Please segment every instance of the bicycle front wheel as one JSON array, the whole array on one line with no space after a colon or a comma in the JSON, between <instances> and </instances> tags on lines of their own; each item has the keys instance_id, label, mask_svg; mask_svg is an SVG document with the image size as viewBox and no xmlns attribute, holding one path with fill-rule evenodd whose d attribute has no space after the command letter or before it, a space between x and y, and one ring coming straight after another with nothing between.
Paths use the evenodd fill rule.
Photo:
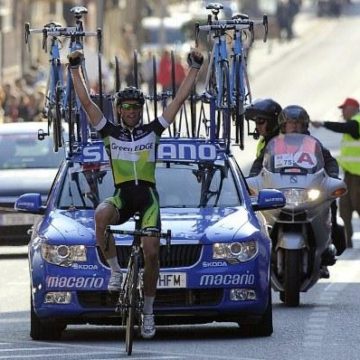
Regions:
<instances>
[{"instance_id":1,"label":"bicycle front wheel","mask_svg":"<svg viewBox=\"0 0 360 360\"><path fill-rule=\"evenodd\" d=\"M126 345L126 351L129 356L132 352L132 348L134 333L135 318L137 309L138 297L138 292L137 288L139 272L139 257L135 256L132 260L132 262L129 268L130 273L128 275L127 294L128 292L128 308L126 318L126 337L125 341Z\"/></svg>"}]
</instances>

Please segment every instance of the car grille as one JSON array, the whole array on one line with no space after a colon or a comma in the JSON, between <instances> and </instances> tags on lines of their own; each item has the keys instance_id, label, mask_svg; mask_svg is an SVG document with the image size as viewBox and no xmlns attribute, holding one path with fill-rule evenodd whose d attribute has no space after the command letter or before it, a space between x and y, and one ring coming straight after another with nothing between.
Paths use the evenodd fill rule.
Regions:
<instances>
[{"instance_id":1,"label":"car grille","mask_svg":"<svg viewBox=\"0 0 360 360\"><path fill-rule=\"evenodd\" d=\"M223 289L158 289L156 293L155 303L154 305L155 309L165 307L169 308L174 307L215 306L219 304L223 297ZM77 294L80 305L85 308L114 308L117 300L117 295L108 292L94 291L78 291Z\"/></svg>"},{"instance_id":2,"label":"car grille","mask_svg":"<svg viewBox=\"0 0 360 360\"><path fill-rule=\"evenodd\" d=\"M200 245L171 245L170 249L170 253L168 254L166 246L160 246L160 268L183 267L187 267L192 266L198 262L200 258L202 246ZM117 246L117 254L119 262L121 268L126 268L128 259L130 255L131 246ZM106 265L106 261L103 256L101 251L98 251L102 263Z\"/></svg>"}]
</instances>

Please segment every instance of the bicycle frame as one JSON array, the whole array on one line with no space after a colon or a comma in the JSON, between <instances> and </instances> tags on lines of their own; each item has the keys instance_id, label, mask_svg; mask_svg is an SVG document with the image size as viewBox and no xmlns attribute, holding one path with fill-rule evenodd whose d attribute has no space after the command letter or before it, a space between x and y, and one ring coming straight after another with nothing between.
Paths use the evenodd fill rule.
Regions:
<instances>
[{"instance_id":1,"label":"bicycle frame","mask_svg":"<svg viewBox=\"0 0 360 360\"><path fill-rule=\"evenodd\" d=\"M126 332L125 341L127 354L131 356L135 324L141 325L141 314L143 307L143 286L142 275L140 271L140 265L142 256L141 239L143 237L157 237L166 239L166 244L169 251L171 236L171 231L169 230L165 233L148 230L141 230L141 225L140 216L136 214L134 217L135 223L135 230L131 231L115 229L109 225L106 229L106 235L107 239L110 234L132 235L133 239L130 256L127 265L127 270L125 278L122 285L122 290L120 291L118 301L116 305L115 311L121 314L123 326L126 324Z\"/></svg>"},{"instance_id":2,"label":"bicycle frame","mask_svg":"<svg viewBox=\"0 0 360 360\"><path fill-rule=\"evenodd\" d=\"M230 118L233 117L235 121L236 139L236 144L240 144L240 148L243 149L244 125L244 108L247 102L251 102L251 95L246 66L246 50L243 43L242 36L245 30L249 31L251 35L251 43L254 39L253 30L255 24L263 24L265 28L265 32L264 41L266 41L267 33L267 18L265 15L262 20L249 20L248 16L243 14L236 15L230 20L218 20L219 9L223 9L221 4L209 4L206 8L211 10L215 18L213 22L212 15L208 15L208 21L207 25L196 25L196 45L199 31L205 31L213 34L214 43L212 47L205 84L206 93L209 95L210 111L210 139L216 138L220 138L220 127L222 130L222 139L226 140L225 141L228 154L230 150L231 133ZM228 30L233 30L232 53L228 53L226 38ZM213 77L215 80L215 84L210 83ZM218 129L214 134L214 128ZM229 57L232 60L230 64Z\"/></svg>"},{"instance_id":3,"label":"bicycle frame","mask_svg":"<svg viewBox=\"0 0 360 360\"><path fill-rule=\"evenodd\" d=\"M49 61L50 66L47 84L45 101L43 111L44 117L48 118L48 128L46 133L40 128L38 132L38 139L41 140L50 135L51 126L53 126L53 148L56 153L63 143L62 138L62 133L61 122L58 120L62 117L61 110L63 100L61 94L63 86L63 74L60 56L61 42L57 36L51 36L50 44ZM47 24L41 29L30 29L30 23L25 23L25 41L30 47L29 38L31 33L43 33L42 49L46 52L48 51L48 38L49 34L63 28L60 24L53 22Z\"/></svg>"},{"instance_id":4,"label":"bicycle frame","mask_svg":"<svg viewBox=\"0 0 360 360\"><path fill-rule=\"evenodd\" d=\"M62 68L60 58L60 42L59 38L70 38L69 53L76 50L83 51L84 47L83 38L87 36L97 36L99 53L101 49L101 28L94 32L84 31L82 19L83 15L87 13L87 8L80 6L75 6L70 10L74 15L76 22L75 26L66 27L53 23L48 24L42 29L30 29L30 24L25 24L25 40L27 43L30 33L43 33L43 47L46 52L47 36L51 36L50 64L51 68L49 73L47 102L45 108L48 118L48 127L50 127L54 118L54 125L53 131L54 141L54 150L57 151L63 144L61 133L62 127L61 123L63 118L69 127L69 136L68 140L69 144L68 150L70 157L74 149L78 149L79 145L85 145L91 136L91 128L87 121L85 113L81 111L81 104L75 92L69 68L66 72L65 81L63 79ZM88 87L89 83L85 65L85 59L83 59L81 65L82 74ZM38 136L41 140L44 136L49 135L49 130L48 133L40 132ZM53 116L53 111L55 105L55 116Z\"/></svg>"}]
</instances>

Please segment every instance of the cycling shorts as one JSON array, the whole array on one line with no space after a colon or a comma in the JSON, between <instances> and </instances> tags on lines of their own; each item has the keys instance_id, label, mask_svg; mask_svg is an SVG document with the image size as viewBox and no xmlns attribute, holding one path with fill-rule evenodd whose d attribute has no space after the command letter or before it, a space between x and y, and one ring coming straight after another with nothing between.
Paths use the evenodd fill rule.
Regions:
<instances>
[{"instance_id":1,"label":"cycling shorts","mask_svg":"<svg viewBox=\"0 0 360 360\"><path fill-rule=\"evenodd\" d=\"M132 182L122 184L119 188L118 187L113 197L105 198L105 202L113 205L118 210L119 216L119 225L129 220L138 211L140 215L141 225L141 229L152 229L156 231L161 231L159 196L155 186L151 183L141 182L137 185Z\"/></svg>"}]
</instances>

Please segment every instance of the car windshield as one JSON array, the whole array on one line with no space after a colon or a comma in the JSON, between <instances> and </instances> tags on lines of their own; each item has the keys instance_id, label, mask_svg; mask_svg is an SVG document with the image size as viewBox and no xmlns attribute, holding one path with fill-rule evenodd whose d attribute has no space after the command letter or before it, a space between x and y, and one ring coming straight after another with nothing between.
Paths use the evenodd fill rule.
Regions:
<instances>
[{"instance_id":1,"label":"car windshield","mask_svg":"<svg viewBox=\"0 0 360 360\"><path fill-rule=\"evenodd\" d=\"M197 207L226 207L239 206L241 202L235 184L234 179L230 170L223 166L216 166L212 164L203 165L199 164L172 164L158 163L156 171L157 187L160 198L160 205L162 208L169 207L192 208ZM70 168L63 183L59 204L59 208L94 208L103 200L107 197L112 196L114 192L113 179L109 166L88 166L85 168L77 164Z\"/></svg>"},{"instance_id":2,"label":"car windshield","mask_svg":"<svg viewBox=\"0 0 360 360\"><path fill-rule=\"evenodd\" d=\"M267 145L265 151L263 165L269 171L275 173L290 173L288 174L301 173L305 174L319 172L324 166L324 161L320 144L318 140L311 136L301 134L293 133L291 134L282 134L271 139Z\"/></svg>"},{"instance_id":3,"label":"car windshield","mask_svg":"<svg viewBox=\"0 0 360 360\"><path fill-rule=\"evenodd\" d=\"M50 137L46 137L42 142L37 139L37 134L29 133L13 133L11 134L0 134L0 169L13 169L58 168L64 156L63 152L60 149L58 153L54 152L52 148L52 141Z\"/></svg>"}]
</instances>

